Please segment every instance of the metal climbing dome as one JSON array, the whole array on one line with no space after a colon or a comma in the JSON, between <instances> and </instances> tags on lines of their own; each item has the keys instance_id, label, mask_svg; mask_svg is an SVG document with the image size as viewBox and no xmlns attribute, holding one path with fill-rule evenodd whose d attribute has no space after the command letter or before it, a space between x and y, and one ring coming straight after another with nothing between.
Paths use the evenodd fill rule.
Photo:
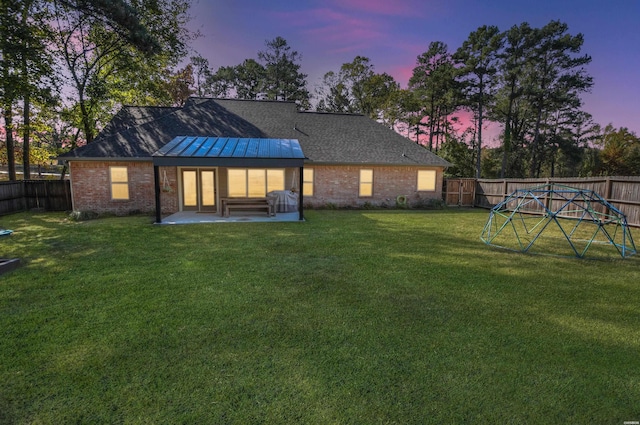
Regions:
<instances>
[{"instance_id":1,"label":"metal climbing dome","mask_svg":"<svg viewBox=\"0 0 640 425\"><path fill-rule=\"evenodd\" d=\"M516 190L503 201L492 208L480 238L489 245L524 252L539 253L584 258L589 250L589 256L608 256L616 251L623 259L637 253L636 248L625 216L620 210L593 191L555 184L546 184L540 186Z\"/></svg>"}]
</instances>

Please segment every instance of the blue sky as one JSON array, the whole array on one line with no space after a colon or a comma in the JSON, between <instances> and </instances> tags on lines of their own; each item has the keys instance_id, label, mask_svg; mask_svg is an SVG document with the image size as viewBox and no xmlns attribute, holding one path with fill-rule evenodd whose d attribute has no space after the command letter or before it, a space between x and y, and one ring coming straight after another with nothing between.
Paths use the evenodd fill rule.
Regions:
<instances>
[{"instance_id":1,"label":"blue sky","mask_svg":"<svg viewBox=\"0 0 640 425\"><path fill-rule=\"evenodd\" d=\"M273 0L193 0L191 27L203 35L192 43L193 48L207 59L214 70L221 66L237 65L247 58L257 58L257 52L265 49L265 42L281 35L291 47L302 55L301 64L311 91L327 71L337 71L343 63L350 62L358 55L369 57L377 73L388 72L405 88L417 56L426 51L431 41L443 41L454 52L472 31L483 25L497 25L501 31L526 21L533 27L542 27L553 19L567 23L571 34L582 33L586 39L581 52L592 56L592 61L587 70L594 79L594 86L590 93L584 95L584 110L592 114L596 122L604 126L611 123L616 127L627 127L640 136L640 0L496 0L490 1L468 0L302 0L295 1Z\"/></svg>"}]
</instances>

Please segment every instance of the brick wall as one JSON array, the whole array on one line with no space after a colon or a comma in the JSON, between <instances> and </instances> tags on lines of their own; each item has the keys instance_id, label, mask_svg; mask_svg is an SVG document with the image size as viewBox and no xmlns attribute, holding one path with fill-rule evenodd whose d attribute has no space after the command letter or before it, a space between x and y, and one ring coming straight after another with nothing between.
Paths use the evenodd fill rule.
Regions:
<instances>
[{"instance_id":1,"label":"brick wall","mask_svg":"<svg viewBox=\"0 0 640 425\"><path fill-rule=\"evenodd\" d=\"M118 215L125 215L134 212L151 213L155 212L155 205L153 164L147 161L108 162L94 161L70 161L69 169L72 186L73 207L74 211L91 211L99 213L110 213ZM176 168L172 167L160 167L161 188L163 181L165 170L167 178L167 191L162 191L161 196L163 213L170 213L178 210L178 192ZM109 172L109 166L122 166L127 168L129 183L129 200L115 200L111 199Z\"/></svg>"},{"instance_id":2,"label":"brick wall","mask_svg":"<svg viewBox=\"0 0 640 425\"><path fill-rule=\"evenodd\" d=\"M415 167L365 166L306 166L314 169L314 196L304 196L305 204L314 207L322 207L329 204L341 207L350 206L354 207L361 206L366 203L378 206L384 205L394 207L398 196L406 196L408 205L415 205L430 199L442 199L443 168ZM427 192L417 191L417 170L436 170L436 190ZM359 197L359 182L361 169L373 169L373 197Z\"/></svg>"},{"instance_id":3,"label":"brick wall","mask_svg":"<svg viewBox=\"0 0 640 425\"><path fill-rule=\"evenodd\" d=\"M443 170L439 168L417 167L361 166L306 166L314 169L314 196L304 196L305 204L314 207L323 207L329 205L358 207L366 203L378 206L384 205L392 207L396 206L396 198L400 195L406 196L408 205L415 205L430 199L442 199ZM78 211L90 211L120 215L126 215L134 212L155 213L155 206L153 164L149 161L108 162L94 161L70 161L70 173L72 184L73 210ZM161 205L163 214L176 213L179 209L177 167L160 167ZM129 200L111 200L109 173L109 166L127 166L129 182ZM427 169L436 169L436 190L427 192L417 191L417 171ZM373 169L373 197L358 197L360 169ZM225 173L218 173L220 190L226 187Z\"/></svg>"}]
</instances>

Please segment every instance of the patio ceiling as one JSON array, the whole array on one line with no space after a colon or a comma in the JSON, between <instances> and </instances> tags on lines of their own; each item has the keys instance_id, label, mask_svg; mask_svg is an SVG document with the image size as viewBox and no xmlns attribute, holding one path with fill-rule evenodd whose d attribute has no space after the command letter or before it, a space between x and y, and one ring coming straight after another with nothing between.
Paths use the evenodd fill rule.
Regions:
<instances>
[{"instance_id":1,"label":"patio ceiling","mask_svg":"<svg viewBox=\"0 0 640 425\"><path fill-rule=\"evenodd\" d=\"M297 139L243 138L178 136L158 150L152 156L154 166L214 166L237 167L303 167L305 156Z\"/></svg>"}]
</instances>

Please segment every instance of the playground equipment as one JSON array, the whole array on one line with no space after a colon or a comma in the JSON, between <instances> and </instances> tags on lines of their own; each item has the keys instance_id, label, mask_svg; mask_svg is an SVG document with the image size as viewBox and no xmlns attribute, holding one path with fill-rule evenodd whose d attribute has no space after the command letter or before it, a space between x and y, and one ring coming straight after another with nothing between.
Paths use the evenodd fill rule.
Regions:
<instances>
[{"instance_id":1,"label":"playground equipment","mask_svg":"<svg viewBox=\"0 0 640 425\"><path fill-rule=\"evenodd\" d=\"M561 255L569 255L584 258L588 252L595 255L608 253L613 248L624 258L634 255L637 251L625 215L620 210L593 191L550 183L535 187L516 190L503 201L492 208L480 238L488 245L524 252L531 252Z\"/></svg>"}]
</instances>

